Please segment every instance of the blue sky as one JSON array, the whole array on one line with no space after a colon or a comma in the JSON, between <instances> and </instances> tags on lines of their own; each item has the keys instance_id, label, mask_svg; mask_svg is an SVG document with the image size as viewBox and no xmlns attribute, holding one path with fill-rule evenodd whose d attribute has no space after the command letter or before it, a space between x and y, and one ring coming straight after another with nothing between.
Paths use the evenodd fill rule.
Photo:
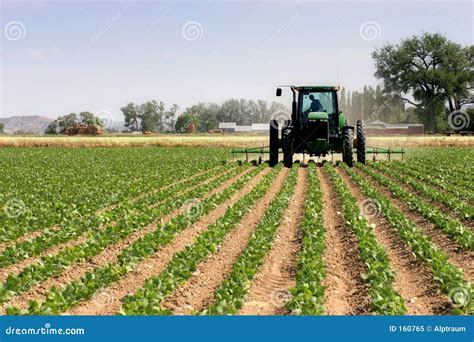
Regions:
<instances>
[{"instance_id":1,"label":"blue sky","mask_svg":"<svg viewBox=\"0 0 474 342\"><path fill-rule=\"evenodd\" d=\"M106 111L120 119L120 107L131 101L139 103L152 99L161 100L168 104L177 103L181 110L196 102L220 102L229 98L240 98L273 100L276 84L339 84L349 89L360 89L366 84L375 85L373 62L370 55L375 48L423 32L438 32L463 45L473 44L473 14L471 1L332 1L228 2L209 0L189 2L144 1L138 2L49 2L1 2L1 116L18 115L41 115L53 117L71 112L90 111Z\"/></svg>"}]
</instances>

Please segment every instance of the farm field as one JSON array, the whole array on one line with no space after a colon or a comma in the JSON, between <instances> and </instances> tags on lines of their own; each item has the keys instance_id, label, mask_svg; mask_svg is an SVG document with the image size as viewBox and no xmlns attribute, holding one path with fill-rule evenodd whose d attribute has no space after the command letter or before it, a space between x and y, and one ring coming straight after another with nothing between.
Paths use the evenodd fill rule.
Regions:
<instances>
[{"instance_id":1,"label":"farm field","mask_svg":"<svg viewBox=\"0 0 474 342\"><path fill-rule=\"evenodd\" d=\"M45 148L0 148L0 311L2 315L39 315L52 314L87 315L408 315L473 314L474 278L474 149L467 147L410 148L405 160L370 162L350 168L341 163L295 163L291 169L233 162L228 148L200 147Z\"/></svg>"},{"instance_id":2,"label":"farm field","mask_svg":"<svg viewBox=\"0 0 474 342\"><path fill-rule=\"evenodd\" d=\"M119 134L115 135L93 136L16 136L0 135L0 147L36 147L40 146L67 147L121 147L144 146L153 146L170 147L174 146L205 147L260 147L268 145L268 138L267 134L244 135L240 134L160 134L148 136L133 136L129 134ZM394 146L407 147L434 146L474 146L474 139L470 136L454 135L450 136L436 135L426 135L422 136L371 136L367 137L368 145L372 147Z\"/></svg>"}]
</instances>

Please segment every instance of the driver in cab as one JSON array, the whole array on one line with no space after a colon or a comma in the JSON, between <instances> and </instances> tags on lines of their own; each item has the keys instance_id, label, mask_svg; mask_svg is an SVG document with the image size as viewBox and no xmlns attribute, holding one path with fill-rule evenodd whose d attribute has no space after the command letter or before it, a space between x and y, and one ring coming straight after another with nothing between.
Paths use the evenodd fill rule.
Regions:
<instances>
[{"instance_id":1,"label":"driver in cab","mask_svg":"<svg viewBox=\"0 0 474 342\"><path fill-rule=\"evenodd\" d=\"M323 108L321 103L318 98L317 100L312 94L308 96L311 101L311 103L309 108L306 112L305 114L307 114L311 112L318 112L323 111Z\"/></svg>"}]
</instances>

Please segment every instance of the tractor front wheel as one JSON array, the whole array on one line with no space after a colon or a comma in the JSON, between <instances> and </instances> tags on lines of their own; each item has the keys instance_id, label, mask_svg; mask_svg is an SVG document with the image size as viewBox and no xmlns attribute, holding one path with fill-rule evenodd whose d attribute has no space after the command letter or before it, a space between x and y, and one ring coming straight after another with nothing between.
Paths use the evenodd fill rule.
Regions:
<instances>
[{"instance_id":1,"label":"tractor front wheel","mask_svg":"<svg viewBox=\"0 0 474 342\"><path fill-rule=\"evenodd\" d=\"M277 120L271 120L270 125L270 149L269 164L272 168L273 167L278 164L279 154L279 143L278 138L279 124Z\"/></svg>"},{"instance_id":2,"label":"tractor front wheel","mask_svg":"<svg viewBox=\"0 0 474 342\"><path fill-rule=\"evenodd\" d=\"M286 121L282 130L282 146L284 161L284 166L288 168L291 168L293 163L293 148L292 127L288 125L291 123L288 120L287 123Z\"/></svg>"},{"instance_id":3,"label":"tractor front wheel","mask_svg":"<svg viewBox=\"0 0 474 342\"><path fill-rule=\"evenodd\" d=\"M342 154L343 160L349 167L353 167L353 137L354 131L353 127L351 127L347 126L343 128L343 149Z\"/></svg>"},{"instance_id":4,"label":"tractor front wheel","mask_svg":"<svg viewBox=\"0 0 474 342\"><path fill-rule=\"evenodd\" d=\"M357 162L364 164L366 163L366 134L365 125L362 120L357 120L356 132L357 138Z\"/></svg>"}]
</instances>

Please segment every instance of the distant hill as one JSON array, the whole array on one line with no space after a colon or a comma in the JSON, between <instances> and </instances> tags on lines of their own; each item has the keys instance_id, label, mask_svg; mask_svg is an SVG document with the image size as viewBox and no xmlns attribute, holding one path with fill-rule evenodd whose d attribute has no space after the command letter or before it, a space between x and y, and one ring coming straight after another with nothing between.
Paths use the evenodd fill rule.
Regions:
<instances>
[{"instance_id":1,"label":"distant hill","mask_svg":"<svg viewBox=\"0 0 474 342\"><path fill-rule=\"evenodd\" d=\"M9 134L13 134L17 132L21 132L29 134L44 134L46 127L54 120L48 117L38 116L13 116L8 118L0 118L0 123L4 123L4 133Z\"/></svg>"}]
</instances>

